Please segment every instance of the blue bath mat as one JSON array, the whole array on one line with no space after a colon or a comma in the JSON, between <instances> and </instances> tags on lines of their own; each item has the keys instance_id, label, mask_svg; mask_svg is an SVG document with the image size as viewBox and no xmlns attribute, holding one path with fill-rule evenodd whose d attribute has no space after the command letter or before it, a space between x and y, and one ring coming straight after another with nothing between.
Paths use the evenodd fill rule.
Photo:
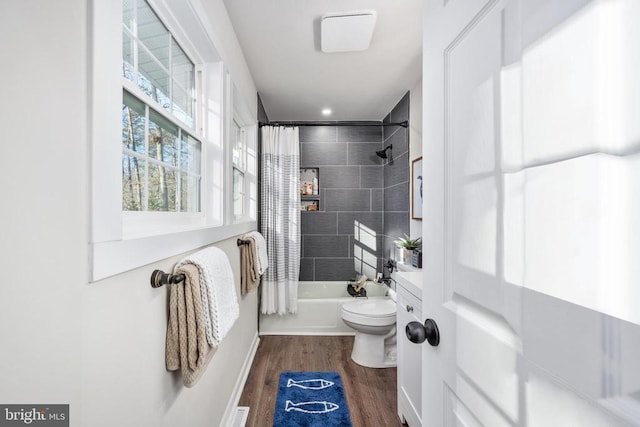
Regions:
<instances>
[{"instance_id":1,"label":"blue bath mat","mask_svg":"<svg viewBox=\"0 0 640 427\"><path fill-rule=\"evenodd\" d=\"M335 426L348 427L352 426L343 387L340 376L337 372L284 372L280 375L273 427L303 426L324 427Z\"/></svg>"}]
</instances>

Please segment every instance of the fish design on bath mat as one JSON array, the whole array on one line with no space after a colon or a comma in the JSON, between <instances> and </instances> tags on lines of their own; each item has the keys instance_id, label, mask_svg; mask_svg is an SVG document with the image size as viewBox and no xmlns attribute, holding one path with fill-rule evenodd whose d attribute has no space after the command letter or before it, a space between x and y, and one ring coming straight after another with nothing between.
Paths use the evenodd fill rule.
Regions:
<instances>
[{"instance_id":1,"label":"fish design on bath mat","mask_svg":"<svg viewBox=\"0 0 640 427\"><path fill-rule=\"evenodd\" d=\"M310 413L319 414L331 412L337 410L340 406L336 403L324 401L317 401L303 402L295 403L290 400L286 400L285 411L287 412L296 411L306 413Z\"/></svg>"},{"instance_id":2,"label":"fish design on bath mat","mask_svg":"<svg viewBox=\"0 0 640 427\"><path fill-rule=\"evenodd\" d=\"M334 382L333 382L319 378L317 379L313 379L301 380L297 381L292 379L288 379L287 387L297 387L303 389L317 390L321 390L330 387L334 385Z\"/></svg>"}]
</instances>

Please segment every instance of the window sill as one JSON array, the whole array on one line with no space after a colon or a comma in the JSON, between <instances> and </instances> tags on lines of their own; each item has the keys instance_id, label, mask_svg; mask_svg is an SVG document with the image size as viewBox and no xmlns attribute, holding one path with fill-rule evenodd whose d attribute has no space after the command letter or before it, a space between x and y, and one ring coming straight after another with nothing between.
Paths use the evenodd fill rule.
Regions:
<instances>
[{"instance_id":1,"label":"window sill","mask_svg":"<svg viewBox=\"0 0 640 427\"><path fill-rule=\"evenodd\" d=\"M194 229L175 233L96 243L91 244L92 250L92 271L90 281L95 282L108 277L141 267L157 261L215 243L256 229L256 220L229 225Z\"/></svg>"}]
</instances>

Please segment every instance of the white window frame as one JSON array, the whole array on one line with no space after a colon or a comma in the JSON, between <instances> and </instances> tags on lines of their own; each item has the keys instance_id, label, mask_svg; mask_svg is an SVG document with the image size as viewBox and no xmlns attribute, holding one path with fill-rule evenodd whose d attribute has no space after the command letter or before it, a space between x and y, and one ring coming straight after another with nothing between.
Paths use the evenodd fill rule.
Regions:
<instances>
[{"instance_id":1,"label":"white window frame","mask_svg":"<svg viewBox=\"0 0 640 427\"><path fill-rule=\"evenodd\" d=\"M202 176L201 205L203 212L197 219L184 222L177 220L183 213L157 212L155 224L149 224L147 218L136 218L148 227L143 229L125 216L122 210L121 166L122 159L121 136L121 118L123 79L121 74L122 54L122 3L93 1L91 9L91 29L89 64L89 124L88 133L91 143L91 196L90 281L96 281L254 230L256 226L255 218L235 224L227 212L224 189L228 188L229 152L224 134L228 132L227 118L228 112L223 106L228 105L228 74L215 47L210 44L212 39L210 24L203 22L195 9L184 3L171 3L164 0L148 0L151 6L196 66L196 90L205 95L196 106L196 128L193 136L199 139L202 145ZM133 95L138 95L137 87L127 87Z\"/></svg>"},{"instance_id":2,"label":"white window frame","mask_svg":"<svg viewBox=\"0 0 640 427\"><path fill-rule=\"evenodd\" d=\"M233 218L233 222L237 224L249 221L256 221L257 217L257 168L258 164L257 153L257 124L255 119L251 115L250 111L233 82L229 81L227 86L233 89L229 97L231 101L228 125L229 133L228 137L231 157L235 139L233 132L235 122L239 127L244 139L244 149L242 155L244 159L244 167L239 169L235 167L232 156L229 161L230 166L229 183L232 190L228 200L229 210L229 218ZM233 176L234 169L238 169L244 174L243 203L244 208L241 215L236 215L234 211Z\"/></svg>"},{"instance_id":3,"label":"white window frame","mask_svg":"<svg viewBox=\"0 0 640 427\"><path fill-rule=\"evenodd\" d=\"M236 164L235 159L232 161L233 197L232 196L234 222L240 220L246 216L247 212L247 207L245 202L246 196L246 185L245 176L247 172L246 161L247 160L246 133L245 129L234 118L230 121L232 122L231 135L231 144L233 148L232 152L235 152L239 139L240 145L239 152L240 162ZM242 175L242 185L239 192L239 199L241 207L241 211L237 213L236 206L236 172ZM238 133L236 135L236 128Z\"/></svg>"}]
</instances>

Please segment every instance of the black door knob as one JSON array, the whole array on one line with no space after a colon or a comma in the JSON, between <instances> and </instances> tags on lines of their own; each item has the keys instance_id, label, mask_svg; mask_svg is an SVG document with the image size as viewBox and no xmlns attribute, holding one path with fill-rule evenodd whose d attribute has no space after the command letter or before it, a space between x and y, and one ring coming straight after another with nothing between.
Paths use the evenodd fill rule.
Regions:
<instances>
[{"instance_id":1,"label":"black door knob","mask_svg":"<svg viewBox=\"0 0 640 427\"><path fill-rule=\"evenodd\" d=\"M411 342L419 344L424 342L426 340L431 346L438 346L440 341L439 330L436 323L433 319L427 319L424 324L424 325L419 322L414 321L408 323L405 329L406 336Z\"/></svg>"}]
</instances>

